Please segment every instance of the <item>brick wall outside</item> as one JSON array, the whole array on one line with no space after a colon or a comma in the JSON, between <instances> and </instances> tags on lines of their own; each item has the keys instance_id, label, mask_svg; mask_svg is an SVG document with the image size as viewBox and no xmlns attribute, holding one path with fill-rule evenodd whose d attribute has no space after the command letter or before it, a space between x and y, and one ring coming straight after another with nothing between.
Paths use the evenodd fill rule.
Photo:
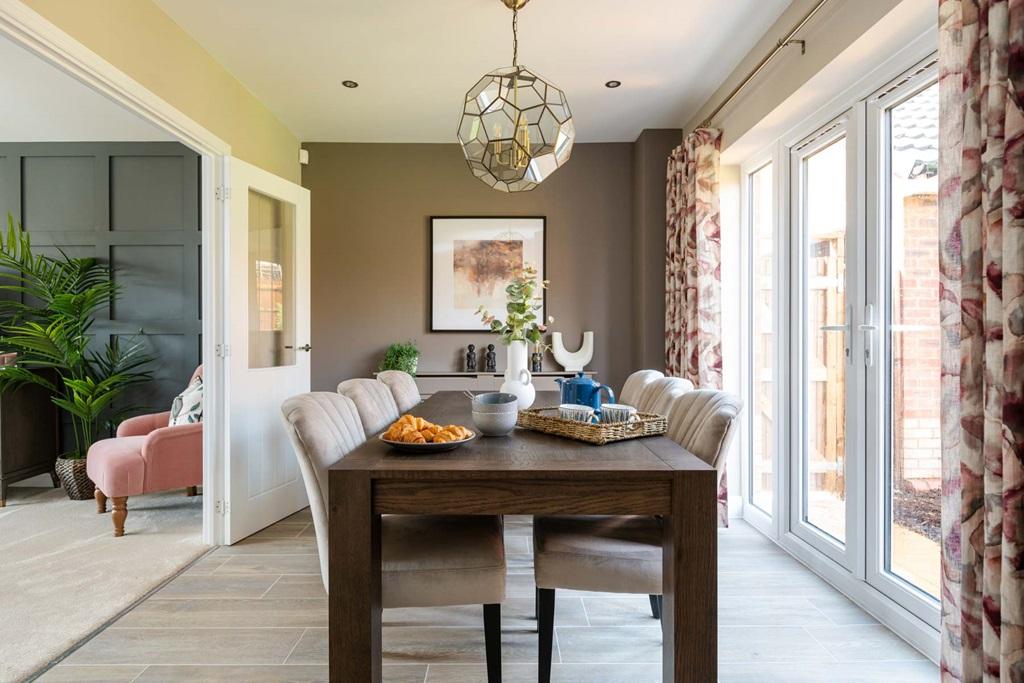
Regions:
<instances>
[{"instance_id":1,"label":"brick wall outside","mask_svg":"<svg viewBox=\"0 0 1024 683\"><path fill-rule=\"evenodd\" d=\"M919 489L936 486L941 478L940 415L940 388L937 211L936 194L908 195L904 201L903 263L901 269L894 258L893 289L893 322L897 324L928 326L927 330L913 330L893 335L893 392L894 412L893 437L894 479L897 486ZM901 245L893 244L894 251Z\"/></svg>"}]
</instances>

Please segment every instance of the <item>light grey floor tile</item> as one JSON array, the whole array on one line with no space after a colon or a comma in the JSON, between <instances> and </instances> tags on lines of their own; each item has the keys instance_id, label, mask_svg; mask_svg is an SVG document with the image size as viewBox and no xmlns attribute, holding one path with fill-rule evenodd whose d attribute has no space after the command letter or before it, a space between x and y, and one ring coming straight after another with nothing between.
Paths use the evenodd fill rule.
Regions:
<instances>
[{"instance_id":1,"label":"light grey floor tile","mask_svg":"<svg viewBox=\"0 0 1024 683\"><path fill-rule=\"evenodd\" d=\"M300 521L294 522L280 522L264 529L248 537L248 539L262 540L276 538L296 538L301 536L303 531L312 524L310 522Z\"/></svg>"},{"instance_id":2,"label":"light grey floor tile","mask_svg":"<svg viewBox=\"0 0 1024 683\"><path fill-rule=\"evenodd\" d=\"M808 597L831 596L836 594L836 590L823 580L808 571L796 571L792 572L763 572L756 575L741 573L719 573L718 587L720 596L740 596L744 597L759 596L779 596Z\"/></svg>"},{"instance_id":3,"label":"light grey floor tile","mask_svg":"<svg viewBox=\"0 0 1024 683\"><path fill-rule=\"evenodd\" d=\"M257 538L251 537L233 545L220 547L212 554L216 556L254 554L317 554L315 537L282 538Z\"/></svg>"},{"instance_id":4,"label":"light grey floor tile","mask_svg":"<svg viewBox=\"0 0 1024 683\"><path fill-rule=\"evenodd\" d=\"M813 597L808 600L833 623L839 626L878 623L874 618L840 593L834 591L833 594Z\"/></svg>"},{"instance_id":5,"label":"light grey floor tile","mask_svg":"<svg viewBox=\"0 0 1024 683\"><path fill-rule=\"evenodd\" d=\"M509 598L534 598L536 587L532 573L527 574L508 574L506 577L506 596Z\"/></svg>"},{"instance_id":6,"label":"light grey floor tile","mask_svg":"<svg viewBox=\"0 0 1024 683\"><path fill-rule=\"evenodd\" d=\"M919 652L882 625L854 625L823 627L812 627L807 629L815 639L830 651L837 661L845 662L917 660L925 659L924 655Z\"/></svg>"},{"instance_id":7,"label":"light grey floor tile","mask_svg":"<svg viewBox=\"0 0 1024 683\"><path fill-rule=\"evenodd\" d=\"M95 664L113 665L132 664L282 664L301 636L304 629L129 629L112 627L102 632L73 653L66 661L70 664L84 665Z\"/></svg>"},{"instance_id":8,"label":"light grey floor tile","mask_svg":"<svg viewBox=\"0 0 1024 683\"><path fill-rule=\"evenodd\" d=\"M806 663L801 665L769 663L738 663L724 662L719 665L719 683L936 683L939 679L939 668L930 662L836 663Z\"/></svg>"},{"instance_id":9,"label":"light grey floor tile","mask_svg":"<svg viewBox=\"0 0 1024 683\"><path fill-rule=\"evenodd\" d=\"M529 555L517 553L515 554L506 554L507 573L511 574L524 574L533 575L533 557Z\"/></svg>"},{"instance_id":10,"label":"light grey floor tile","mask_svg":"<svg viewBox=\"0 0 1024 683\"><path fill-rule=\"evenodd\" d=\"M215 570L213 574L315 574L318 578L322 575L318 556L309 554L287 555L283 554L269 555L253 555L248 554L230 556L222 566Z\"/></svg>"},{"instance_id":11,"label":"light grey floor tile","mask_svg":"<svg viewBox=\"0 0 1024 683\"><path fill-rule=\"evenodd\" d=\"M587 618L592 626L657 626L659 623L652 615L649 597L645 595L617 595L609 594L603 597L585 597L581 599L585 607Z\"/></svg>"},{"instance_id":12,"label":"light grey floor tile","mask_svg":"<svg viewBox=\"0 0 1024 683\"><path fill-rule=\"evenodd\" d=\"M328 666L292 666L274 665L252 666L199 666L177 665L160 665L148 667L136 683L236 683L244 681L246 683L326 683L329 679Z\"/></svg>"},{"instance_id":13,"label":"light grey floor tile","mask_svg":"<svg viewBox=\"0 0 1024 683\"><path fill-rule=\"evenodd\" d=\"M286 659L286 664L317 664L322 665L328 663L329 645L327 628L313 628L305 630L300 639Z\"/></svg>"},{"instance_id":14,"label":"light grey floor tile","mask_svg":"<svg viewBox=\"0 0 1024 683\"><path fill-rule=\"evenodd\" d=\"M425 662L429 664L446 663L485 663L485 648L482 622L479 628L447 627L403 627L389 628L383 632L383 662L390 663ZM537 635L533 632L502 632L502 662L537 662Z\"/></svg>"},{"instance_id":15,"label":"light grey floor tile","mask_svg":"<svg viewBox=\"0 0 1024 683\"><path fill-rule=\"evenodd\" d=\"M312 515L310 509L307 507L282 520L280 523L298 523L303 522L308 523L312 523Z\"/></svg>"},{"instance_id":16,"label":"light grey floor tile","mask_svg":"<svg viewBox=\"0 0 1024 683\"><path fill-rule=\"evenodd\" d=\"M273 585L264 597L268 599L287 598L327 598L321 575L282 575Z\"/></svg>"},{"instance_id":17,"label":"light grey floor tile","mask_svg":"<svg viewBox=\"0 0 1024 683\"><path fill-rule=\"evenodd\" d=\"M299 628L327 626L327 598L257 599L209 599L150 600L143 603L116 622L118 627L174 628L227 627L292 627Z\"/></svg>"},{"instance_id":18,"label":"light grey floor tile","mask_svg":"<svg viewBox=\"0 0 1024 683\"><path fill-rule=\"evenodd\" d=\"M275 575L231 575L227 574L209 575L197 575L183 574L174 579L152 597L158 599L181 598L260 598L280 578Z\"/></svg>"},{"instance_id":19,"label":"light grey floor tile","mask_svg":"<svg viewBox=\"0 0 1024 683\"><path fill-rule=\"evenodd\" d=\"M69 666L54 667L35 680L39 683L130 683L138 678L145 668L145 665L113 666Z\"/></svg>"},{"instance_id":20,"label":"light grey floor tile","mask_svg":"<svg viewBox=\"0 0 1024 683\"><path fill-rule=\"evenodd\" d=\"M768 662L791 663L830 662L835 661L827 649L816 640L803 627L777 626L721 626L719 630L719 662Z\"/></svg>"},{"instance_id":21,"label":"light grey floor tile","mask_svg":"<svg viewBox=\"0 0 1024 683\"><path fill-rule=\"evenodd\" d=\"M506 532L505 539L506 554L513 554L532 555L533 546L532 543L532 536L524 535L511 535Z\"/></svg>"},{"instance_id":22,"label":"light grey floor tile","mask_svg":"<svg viewBox=\"0 0 1024 683\"><path fill-rule=\"evenodd\" d=\"M656 663L661 661L661 643L662 637L660 625L653 626L613 627L556 627L557 648L563 663L598 663L602 662L621 663Z\"/></svg>"},{"instance_id":23,"label":"light grey floor tile","mask_svg":"<svg viewBox=\"0 0 1024 683\"><path fill-rule=\"evenodd\" d=\"M384 627L421 626L460 626L474 628L482 626L482 607L477 605L462 605L449 607L384 609L383 621ZM537 626L534 616L534 600L530 598L507 599L501 606L503 631L535 631ZM556 609L556 625L586 626L588 622L581 600L574 598L558 598Z\"/></svg>"},{"instance_id":24,"label":"light grey floor tile","mask_svg":"<svg viewBox=\"0 0 1024 683\"><path fill-rule=\"evenodd\" d=\"M718 622L720 626L828 626L833 624L828 617L816 608L811 600L804 598L765 596L744 597L730 596L721 596L718 601Z\"/></svg>"},{"instance_id":25,"label":"light grey floor tile","mask_svg":"<svg viewBox=\"0 0 1024 683\"><path fill-rule=\"evenodd\" d=\"M660 664L559 664L552 665L552 683L660 683ZM486 683L486 667L482 665L465 665L431 664L426 683ZM532 663L503 665L503 683L537 683L537 665Z\"/></svg>"},{"instance_id":26,"label":"light grey floor tile","mask_svg":"<svg viewBox=\"0 0 1024 683\"><path fill-rule=\"evenodd\" d=\"M191 575L210 574L226 562L228 558L212 554L204 557L191 565L184 573L186 575Z\"/></svg>"}]
</instances>

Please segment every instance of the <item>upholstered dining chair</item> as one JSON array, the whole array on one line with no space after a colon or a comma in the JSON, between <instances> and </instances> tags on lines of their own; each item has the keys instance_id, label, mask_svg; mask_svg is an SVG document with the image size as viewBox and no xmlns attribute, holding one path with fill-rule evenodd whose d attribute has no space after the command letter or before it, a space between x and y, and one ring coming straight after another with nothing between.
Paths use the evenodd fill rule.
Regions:
<instances>
[{"instance_id":1,"label":"upholstered dining chair","mask_svg":"<svg viewBox=\"0 0 1024 683\"><path fill-rule=\"evenodd\" d=\"M619 399L621 403L636 407L639 401L645 387L657 379L663 378L665 374L656 370L647 369L634 372L627 379L619 395Z\"/></svg>"},{"instance_id":2,"label":"upholstered dining chair","mask_svg":"<svg viewBox=\"0 0 1024 683\"><path fill-rule=\"evenodd\" d=\"M556 589L562 589L650 595L653 616L660 619L662 606L662 524L660 518L632 516L554 516L534 518L534 564L537 589L537 611L539 640L539 681L550 683L552 644ZM668 413L669 429L668 436L698 457L721 471L729 445L738 428L738 417L742 404L737 397L720 391L698 390L684 393L676 397Z\"/></svg>"},{"instance_id":3,"label":"upholstered dining chair","mask_svg":"<svg viewBox=\"0 0 1024 683\"><path fill-rule=\"evenodd\" d=\"M412 375L401 370L388 370L378 373L377 379L389 388L400 412L404 414L420 403L421 399L418 387Z\"/></svg>"},{"instance_id":4,"label":"upholstered dining chair","mask_svg":"<svg viewBox=\"0 0 1024 683\"><path fill-rule=\"evenodd\" d=\"M351 399L356 406L365 434L370 435L375 434L383 430L398 418L400 414L396 401L387 385L374 379L362 378L346 380L340 383L337 388L338 393Z\"/></svg>"},{"instance_id":5,"label":"upholstered dining chair","mask_svg":"<svg viewBox=\"0 0 1024 683\"><path fill-rule=\"evenodd\" d=\"M107 513L107 498L112 501L114 537L124 536L128 497L180 488L185 489L186 495L195 496L198 488L203 482L203 426L201 421L188 424L169 425L170 411L141 415L124 420L118 427L115 438L99 440L89 448L86 467L88 476L95 484L95 497L98 513ZM201 364L192 374L189 385L204 375Z\"/></svg>"},{"instance_id":6,"label":"upholstered dining chair","mask_svg":"<svg viewBox=\"0 0 1024 683\"><path fill-rule=\"evenodd\" d=\"M426 607L481 604L483 608L488 683L501 683L500 605L505 596L506 563L501 518L494 516L442 516L384 515L381 524L382 607ZM356 404L347 396L329 392L312 392L289 398L282 406L283 418L296 454L309 499L324 585L328 591L328 469L365 441L366 437Z\"/></svg>"},{"instance_id":7,"label":"upholstered dining chair","mask_svg":"<svg viewBox=\"0 0 1024 683\"><path fill-rule=\"evenodd\" d=\"M638 411L658 414L667 416L675 398L694 389L693 383L685 379L672 377L657 378L645 385L641 392L637 406Z\"/></svg>"}]
</instances>

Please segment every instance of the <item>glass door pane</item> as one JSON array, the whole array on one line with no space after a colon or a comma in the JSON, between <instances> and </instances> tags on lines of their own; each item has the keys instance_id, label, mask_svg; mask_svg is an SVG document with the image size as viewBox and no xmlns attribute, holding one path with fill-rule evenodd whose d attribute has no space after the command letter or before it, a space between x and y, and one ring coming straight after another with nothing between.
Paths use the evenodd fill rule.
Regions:
<instances>
[{"instance_id":1,"label":"glass door pane","mask_svg":"<svg viewBox=\"0 0 1024 683\"><path fill-rule=\"evenodd\" d=\"M773 284L774 240L772 164L768 164L749 175L748 198L751 240L750 316L751 350L750 372L751 378L751 419L749 463L750 479L750 503L770 515L773 511L774 476L773 471L774 440L775 340L773 334L774 290Z\"/></svg>"},{"instance_id":2,"label":"glass door pane","mask_svg":"<svg viewBox=\"0 0 1024 683\"><path fill-rule=\"evenodd\" d=\"M802 520L843 544L846 538L846 436L846 361L849 350L848 315L846 297L847 260L846 161L846 138L844 134L803 157L801 163L802 185L801 202L803 258L802 279L805 323L803 388L805 437L802 466Z\"/></svg>"},{"instance_id":3,"label":"glass door pane","mask_svg":"<svg viewBox=\"0 0 1024 683\"><path fill-rule=\"evenodd\" d=\"M888 360L884 382L888 389L888 434L885 465L886 499L885 570L933 596L939 596L940 552L940 495L941 473L940 416L939 240L937 207L938 109L938 84L933 84L888 111L889 204L887 333Z\"/></svg>"},{"instance_id":4,"label":"glass door pane","mask_svg":"<svg viewBox=\"0 0 1024 683\"><path fill-rule=\"evenodd\" d=\"M294 255L295 223L295 205L249 189L248 214L249 275L248 279L249 333L249 368L290 366L295 364Z\"/></svg>"}]
</instances>

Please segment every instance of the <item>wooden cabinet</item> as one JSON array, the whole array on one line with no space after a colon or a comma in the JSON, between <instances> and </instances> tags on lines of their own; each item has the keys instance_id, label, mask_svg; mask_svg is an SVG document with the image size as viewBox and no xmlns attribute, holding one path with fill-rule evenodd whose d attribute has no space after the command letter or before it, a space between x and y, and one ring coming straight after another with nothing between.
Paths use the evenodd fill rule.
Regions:
<instances>
[{"instance_id":1,"label":"wooden cabinet","mask_svg":"<svg viewBox=\"0 0 1024 683\"><path fill-rule=\"evenodd\" d=\"M499 372L419 372L415 378L421 397L426 398L440 391L498 391L504 380L503 373ZM556 371L550 372L532 373L532 380L536 391L558 391L560 387L555 380L559 378L570 378L576 376L575 372ZM594 372L584 372L588 376L595 376Z\"/></svg>"},{"instance_id":2,"label":"wooden cabinet","mask_svg":"<svg viewBox=\"0 0 1024 683\"><path fill-rule=\"evenodd\" d=\"M56 406L51 402L49 392L37 385L27 385L0 393L0 508L5 505L8 484L42 474L50 474L55 487L59 485L54 470L58 449L58 419Z\"/></svg>"}]
</instances>

